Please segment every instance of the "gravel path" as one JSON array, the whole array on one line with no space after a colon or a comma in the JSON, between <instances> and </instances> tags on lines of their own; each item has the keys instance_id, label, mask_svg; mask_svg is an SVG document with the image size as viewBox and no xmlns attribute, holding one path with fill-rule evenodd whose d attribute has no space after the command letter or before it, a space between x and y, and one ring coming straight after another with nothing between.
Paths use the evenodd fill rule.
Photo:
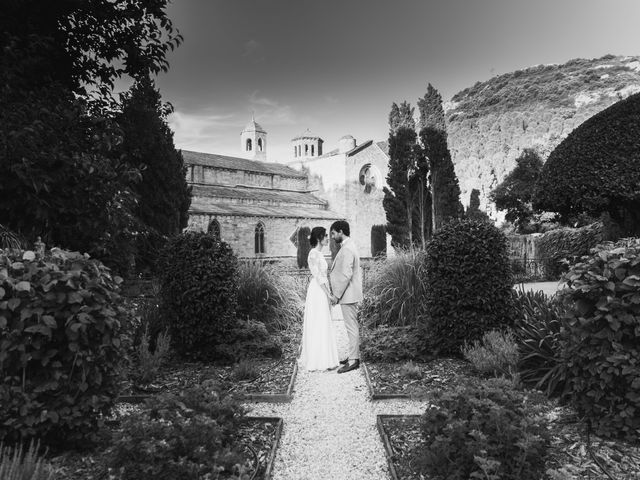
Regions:
<instances>
[{"instance_id":1,"label":"gravel path","mask_svg":"<svg viewBox=\"0 0 640 480\"><path fill-rule=\"evenodd\" d=\"M376 425L376 414L418 414L424 411L426 404L418 401L398 400L371 403L369 397L363 372L359 370L337 375L335 370L328 372L309 372L299 369L295 385L293 402L286 404L248 404L251 416L278 416L284 418L283 436L276 456L273 475L273 480L388 480L389 476L384 450ZM347 339L343 321L335 322L339 352L346 352Z\"/></svg>"}]
</instances>

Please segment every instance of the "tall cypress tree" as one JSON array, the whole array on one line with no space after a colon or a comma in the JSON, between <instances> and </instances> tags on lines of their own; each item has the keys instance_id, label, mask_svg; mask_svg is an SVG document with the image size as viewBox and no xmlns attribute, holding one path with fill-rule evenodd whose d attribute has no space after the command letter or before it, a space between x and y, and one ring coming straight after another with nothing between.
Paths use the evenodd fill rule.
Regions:
<instances>
[{"instance_id":1,"label":"tall cypress tree","mask_svg":"<svg viewBox=\"0 0 640 480\"><path fill-rule=\"evenodd\" d=\"M420 141L429 165L430 182L432 219L432 228L434 232L442 225L452 219L461 217L464 212L460 199L460 189L447 143L447 138L444 113L441 96L433 86L429 83L425 96L418 101L420 113Z\"/></svg>"},{"instance_id":2,"label":"tall cypress tree","mask_svg":"<svg viewBox=\"0 0 640 480\"><path fill-rule=\"evenodd\" d=\"M392 104L391 111L389 115L389 125L392 132L396 132L401 127L415 130L414 109L408 102L404 101L398 106L394 101Z\"/></svg>"},{"instance_id":3,"label":"tall cypress tree","mask_svg":"<svg viewBox=\"0 0 640 480\"><path fill-rule=\"evenodd\" d=\"M187 184L185 176L186 171L181 152L177 151L173 142L173 133L167 124L166 117L172 110L170 105L162 103L160 94L152 80L146 75L138 80L127 95L123 96L123 108L118 120L123 132L122 154L131 165L140 169L142 173L141 181L134 186L134 191L138 197L137 216L147 229L139 238L138 267L152 266L158 249L163 245L167 237L179 233L188 223L188 211L191 201L191 191Z\"/></svg>"}]
</instances>

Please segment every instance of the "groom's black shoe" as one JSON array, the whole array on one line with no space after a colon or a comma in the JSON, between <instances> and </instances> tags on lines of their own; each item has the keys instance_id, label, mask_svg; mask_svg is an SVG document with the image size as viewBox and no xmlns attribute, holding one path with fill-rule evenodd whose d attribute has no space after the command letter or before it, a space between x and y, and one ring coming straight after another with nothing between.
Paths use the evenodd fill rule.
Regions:
<instances>
[{"instance_id":1,"label":"groom's black shoe","mask_svg":"<svg viewBox=\"0 0 640 480\"><path fill-rule=\"evenodd\" d=\"M349 359L347 358L343 360L341 360L340 359L339 364L344 365L348 364Z\"/></svg>"},{"instance_id":2,"label":"groom's black shoe","mask_svg":"<svg viewBox=\"0 0 640 480\"><path fill-rule=\"evenodd\" d=\"M352 365L347 364L340 368L337 373L345 373L354 370L358 369L360 365L360 361L359 360L355 360L355 361Z\"/></svg>"}]
</instances>

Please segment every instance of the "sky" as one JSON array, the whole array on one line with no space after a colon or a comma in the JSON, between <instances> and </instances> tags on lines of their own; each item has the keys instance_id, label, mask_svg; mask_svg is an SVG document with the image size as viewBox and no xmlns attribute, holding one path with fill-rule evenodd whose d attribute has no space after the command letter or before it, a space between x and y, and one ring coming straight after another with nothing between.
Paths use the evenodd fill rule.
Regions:
<instances>
[{"instance_id":1,"label":"sky","mask_svg":"<svg viewBox=\"0 0 640 480\"><path fill-rule=\"evenodd\" d=\"M353 135L359 144L370 139L378 141L388 139L388 116L392 102L409 101L414 107L430 82L447 102L458 91L497 75L539 64L562 63L574 58L597 58L607 54L640 55L640 0L240 0L173 0L167 12L184 39L182 45L168 55L170 71L159 75L156 82L164 100L171 103L175 110L169 119L177 148L241 157L240 133L252 117L267 131L267 161L287 163L292 157L291 139L308 129L323 139L326 152L336 147L340 136Z\"/></svg>"}]
</instances>

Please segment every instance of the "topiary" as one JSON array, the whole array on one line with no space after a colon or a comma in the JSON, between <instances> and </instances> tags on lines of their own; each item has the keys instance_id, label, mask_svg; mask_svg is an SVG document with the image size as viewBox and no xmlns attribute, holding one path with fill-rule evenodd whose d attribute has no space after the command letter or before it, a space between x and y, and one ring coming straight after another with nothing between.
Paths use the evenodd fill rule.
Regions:
<instances>
[{"instance_id":1,"label":"topiary","mask_svg":"<svg viewBox=\"0 0 640 480\"><path fill-rule=\"evenodd\" d=\"M536 239L536 245L539 257L542 259L544 272L545 277L549 279L558 279L562 274L568 270L568 263L564 261L572 262L581 256L588 255L591 248L602 242L605 238L604 225L600 222L596 222L579 228L564 228L550 231L545 233Z\"/></svg>"},{"instance_id":2,"label":"topiary","mask_svg":"<svg viewBox=\"0 0 640 480\"><path fill-rule=\"evenodd\" d=\"M85 255L54 249L49 257L39 258L31 251L20 253L0 253L0 415L0 441L15 442L38 436L47 444L76 443L92 440L101 422L101 415L108 414L118 394L119 372L124 351L121 341L121 325L128 321L129 313L123 308L117 291L121 278L112 276L108 268Z\"/></svg>"},{"instance_id":3,"label":"topiary","mask_svg":"<svg viewBox=\"0 0 640 480\"><path fill-rule=\"evenodd\" d=\"M372 257L386 256L386 229L385 225L373 225L371 229L371 253Z\"/></svg>"},{"instance_id":4,"label":"topiary","mask_svg":"<svg viewBox=\"0 0 640 480\"><path fill-rule=\"evenodd\" d=\"M464 343L479 340L485 332L512 325L512 276L507 251L506 236L491 223L466 220L447 224L435 234L426 250L426 269L427 275L425 301L427 320L425 327L426 338L436 351L458 355Z\"/></svg>"},{"instance_id":5,"label":"topiary","mask_svg":"<svg viewBox=\"0 0 640 480\"><path fill-rule=\"evenodd\" d=\"M608 242L596 247L592 254L573 266L563 277L567 285L559 294L569 307L566 344L563 353L567 383L567 396L600 436L620 436L632 439L640 438L640 239L627 239L616 243Z\"/></svg>"},{"instance_id":6,"label":"topiary","mask_svg":"<svg viewBox=\"0 0 640 480\"><path fill-rule=\"evenodd\" d=\"M200 232L187 232L171 238L160 256L160 311L170 326L170 331L176 351L184 356L201 359L215 359L215 345L231 343L229 336L236 323L235 315L237 300L237 275L238 261L229 245L212 235Z\"/></svg>"},{"instance_id":7,"label":"topiary","mask_svg":"<svg viewBox=\"0 0 640 480\"><path fill-rule=\"evenodd\" d=\"M297 232L297 264L299 269L308 268L308 255L311 249L309 237L310 237L310 229L307 227L300 227Z\"/></svg>"},{"instance_id":8,"label":"topiary","mask_svg":"<svg viewBox=\"0 0 640 480\"><path fill-rule=\"evenodd\" d=\"M502 379L488 379L481 383L477 381L442 392L436 390L434 397L422 418L422 431L425 447L413 453L420 472L428 478L439 478L451 480L466 480L472 478L482 478L508 480L537 480L544 477L545 460L549 444L549 438L544 417L535 403L535 394L527 394L513 389L509 381Z\"/></svg>"}]
</instances>

